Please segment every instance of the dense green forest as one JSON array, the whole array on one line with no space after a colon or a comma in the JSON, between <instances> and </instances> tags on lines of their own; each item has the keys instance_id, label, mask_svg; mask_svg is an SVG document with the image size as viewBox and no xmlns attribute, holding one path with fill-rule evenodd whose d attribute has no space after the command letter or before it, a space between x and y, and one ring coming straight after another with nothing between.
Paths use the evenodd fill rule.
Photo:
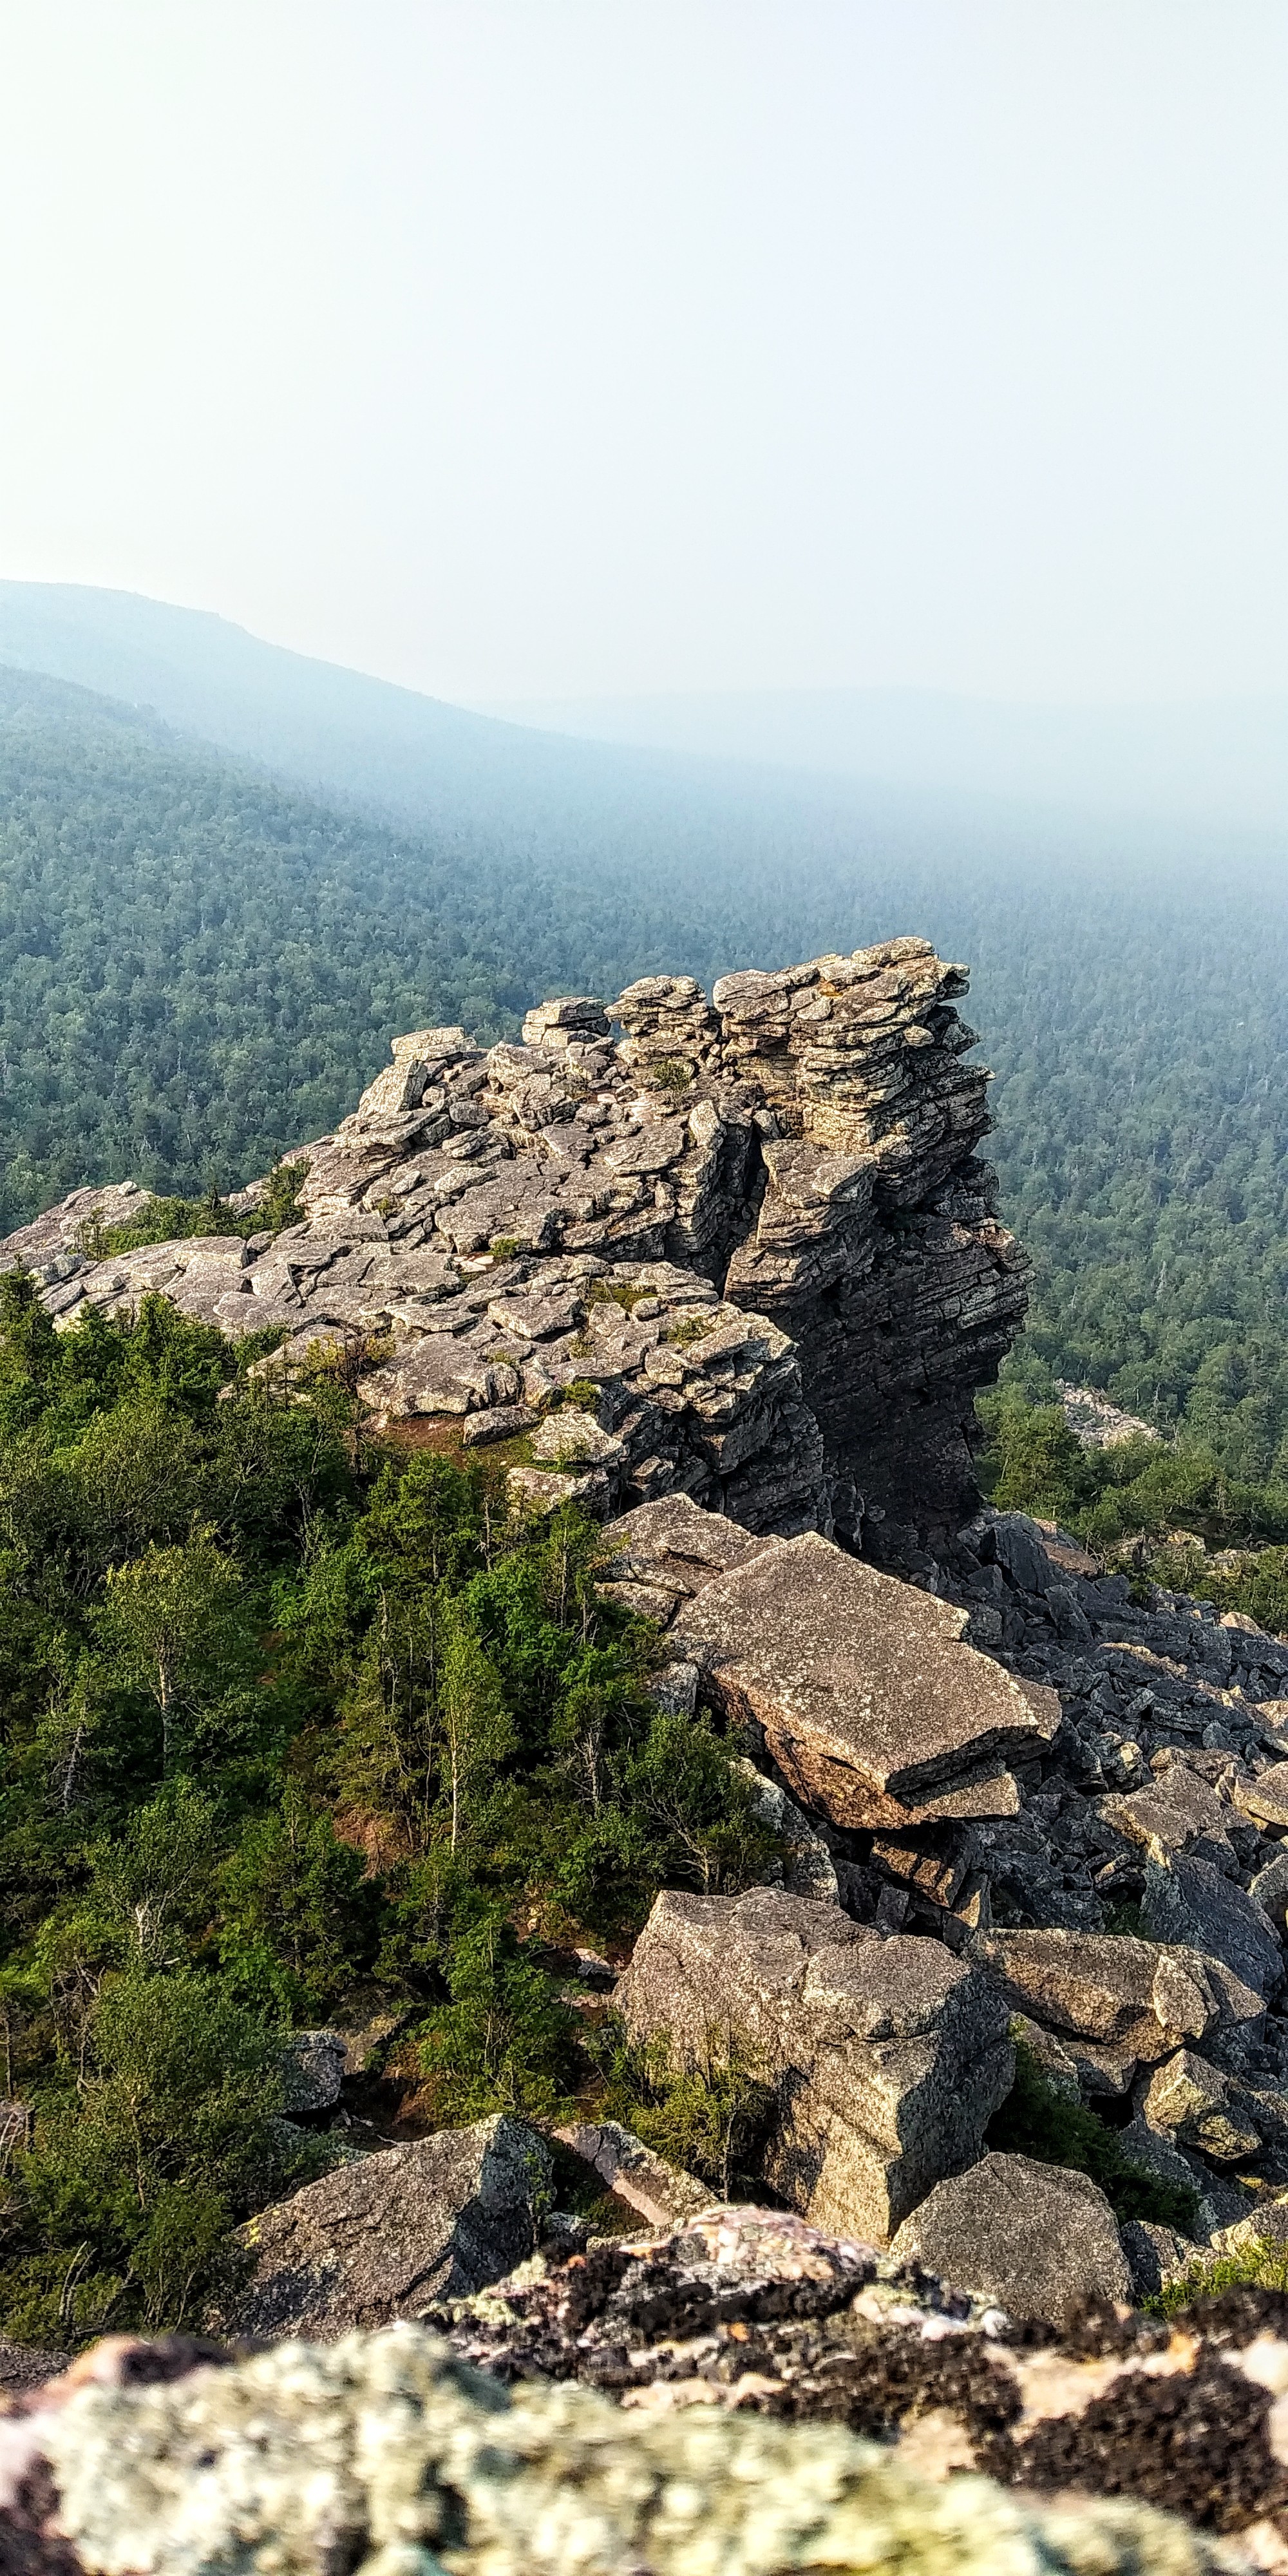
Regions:
<instances>
[{"instance_id":1,"label":"dense green forest","mask_svg":"<svg viewBox=\"0 0 1288 2576\"><path fill-rule=\"evenodd\" d=\"M992 1066L1003 1211L1037 1258L1032 1326L1017 1367L1030 1394L1050 1393L1053 1374L1104 1386L1134 1409L1207 1442L1225 1469L1250 1482L1288 1474L1288 1187L1284 1039L1288 927L1281 872L1268 852L1185 848L1137 833L1127 852L1051 826L1035 841L1004 819L856 803L853 793L786 792L636 755L617 772L602 751L596 802L581 799L558 832L544 808L527 831L510 808L415 830L316 799L131 710L55 681L0 672L0 1221L10 1227L80 1182L132 1175L163 1191L234 1187L335 1122L378 1068L398 1028L457 1019L484 1038L513 1030L529 1000L554 991L615 991L634 975L669 967L702 977L915 929L973 966L972 1016Z\"/></svg>"},{"instance_id":2,"label":"dense green forest","mask_svg":"<svg viewBox=\"0 0 1288 2576\"><path fill-rule=\"evenodd\" d=\"M414 2129L510 2107L549 2117L589 2080L718 2178L756 2087L727 2066L708 2085L632 2057L609 2026L598 2071L585 2022L560 1999L570 1941L610 1942L639 1924L661 1884L735 1888L760 1875L777 1846L752 1817L748 1787L707 1723L662 1712L646 1692L656 1633L597 1594L592 1575L599 1533L570 1512L534 1529L508 1518L502 1467L367 1444L342 1385L324 1371L290 1399L239 1350L154 1298L132 1326L96 1320L58 1337L21 1272L0 1279L0 2024L5 2092L35 2110L31 2137L0 2157L0 2332L63 2346L108 2326L171 2323L201 2307L227 2273L232 2222L319 2170L320 2141L280 2118L282 2040L366 1986L401 2018L399 2105Z\"/></svg>"}]
</instances>

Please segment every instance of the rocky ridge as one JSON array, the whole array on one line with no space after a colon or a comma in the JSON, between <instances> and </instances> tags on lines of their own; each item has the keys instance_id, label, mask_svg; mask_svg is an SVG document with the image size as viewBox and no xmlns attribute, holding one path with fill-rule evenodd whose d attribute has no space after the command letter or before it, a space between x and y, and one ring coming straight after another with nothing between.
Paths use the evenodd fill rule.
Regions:
<instances>
[{"instance_id":1,"label":"rocky ridge","mask_svg":"<svg viewBox=\"0 0 1288 2576\"><path fill-rule=\"evenodd\" d=\"M55 1322L131 1308L151 1289L230 1332L285 1327L284 1371L330 1341L355 1359L371 1410L465 1448L501 1441L516 1499L540 1509L574 1495L606 1520L604 1586L664 1631L657 1691L675 1709L710 1708L733 1735L784 1853L773 1885L736 1895L661 1896L615 1997L632 2031L695 2063L724 2035L752 2051L772 2095L760 2171L787 2210L697 2212L701 2192L610 2123L566 2137L641 2216L680 2232L608 2248L549 2218L548 2250L490 2289L540 2233L542 2142L505 2121L348 2164L256 2221L245 2330L335 2337L394 2317L435 2318L464 2358L504 2377L587 2378L625 2400L828 2416L879 2436L933 2418L940 2462L1014 2479L1007 2443L1027 2424L1056 2484L1083 2477L1235 2529L1283 2519L1281 2314L1173 2335L1126 2312L1209 2250L1288 2241L1288 1645L1202 1603L1103 1573L1076 1541L1017 1515L979 1512L969 1473L969 1405L1023 1311L1024 1260L990 1213L982 1076L962 1063L961 973L914 941L715 987L651 978L607 1011L590 999L542 1005L517 1046L480 1052L457 1031L415 1032L335 1136L305 1149L304 1221L274 1236L193 1238L96 1259L92 1227L129 1222L138 1190L81 1191L2 1248L34 1271ZM1187 2230L1124 2221L1086 2175L989 2149L987 2127L1011 2086L1021 2040L1056 2095L1099 2112L1131 2165L1189 2194ZM1033 2399L1012 2356L1090 2301L1101 2323L1071 2330L1078 2405ZM301 2034L301 2107L334 2099L344 2040ZM1196 2465L1214 2422L1230 2454L1218 2505ZM949 2353L969 2354L975 2394L945 2399ZM1167 2487L1149 2483L1164 2415L1176 2432Z\"/></svg>"},{"instance_id":2,"label":"rocky ridge","mask_svg":"<svg viewBox=\"0 0 1288 2576\"><path fill-rule=\"evenodd\" d=\"M859 1532L865 1516L920 1504L941 1528L969 1507L971 1397L1009 1345L1024 1309L1026 1262L995 1216L995 1177L976 1151L987 1129L986 1074L963 1059L975 1040L953 1007L968 979L919 939L905 939L780 971L727 976L708 1001L692 978L644 978L610 1006L589 997L546 1002L528 1016L521 1043L478 1049L460 1028L425 1029L394 1040L392 1061L332 1136L302 1146L304 1220L275 1235L194 1238L95 1259L95 1227L120 1227L142 1203L133 1184L80 1192L7 1240L0 1258L32 1267L54 1320L132 1307L150 1289L235 1336L276 1325L288 1331L287 1360L318 1342L386 1343L363 1391L380 1418L436 1418L470 1444L500 1437L528 1444L517 1468L534 1500L574 1488L602 1515L679 1490L757 1530Z\"/></svg>"}]
</instances>

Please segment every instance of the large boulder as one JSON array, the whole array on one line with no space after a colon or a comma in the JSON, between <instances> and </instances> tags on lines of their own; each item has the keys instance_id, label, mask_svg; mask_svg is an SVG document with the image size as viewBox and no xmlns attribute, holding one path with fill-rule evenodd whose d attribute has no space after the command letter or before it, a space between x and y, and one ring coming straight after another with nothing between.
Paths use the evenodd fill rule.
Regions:
<instances>
[{"instance_id":1,"label":"large boulder","mask_svg":"<svg viewBox=\"0 0 1288 2576\"><path fill-rule=\"evenodd\" d=\"M906 1825L931 1819L1013 1813L1016 1794L1006 1766L1044 1753L1061 1723L1058 1694L1044 1686L1021 1682L966 1641L969 1614L855 1558L815 1533L752 1554L745 1563L705 1584L671 1627L672 1651L700 1665L708 1694L731 1722L757 1721L776 1764L795 1793L842 1828Z\"/></svg>"},{"instance_id":2,"label":"large boulder","mask_svg":"<svg viewBox=\"0 0 1288 2576\"><path fill-rule=\"evenodd\" d=\"M1016 2155L991 2153L966 2171L941 2182L898 2230L890 2251L895 2258L920 2262L954 2287L992 2298L1013 2317L1061 2321L1075 2305L1090 2299L1131 2303L1132 2281L1110 2204L1096 2184L1083 2174Z\"/></svg>"},{"instance_id":3,"label":"large boulder","mask_svg":"<svg viewBox=\"0 0 1288 2576\"><path fill-rule=\"evenodd\" d=\"M1187 1949L1123 1936L1045 1929L995 1929L972 1936L967 1953L996 1978L1013 2009L1060 2036L1088 2089L1124 2093L1141 2064L1154 2065L1188 2040L1201 2041L1210 2053L1235 2064L1255 2042L1265 2019L1261 1996L1243 1984L1222 1962Z\"/></svg>"},{"instance_id":4,"label":"large boulder","mask_svg":"<svg viewBox=\"0 0 1288 2576\"><path fill-rule=\"evenodd\" d=\"M1181 1856L1165 1867L1148 1864L1142 1911L1150 1932L1160 1941L1183 1942L1222 1961L1241 1982L1265 1998L1283 1982L1283 1955L1272 1921L1256 1901L1205 1859Z\"/></svg>"},{"instance_id":5,"label":"large boulder","mask_svg":"<svg viewBox=\"0 0 1288 2576\"><path fill-rule=\"evenodd\" d=\"M381 2152L326 2176L260 2213L240 2233L252 2270L220 2323L238 2334L274 2338L302 2336L329 2342L357 2328L375 2328L422 2315L435 2299L469 2293L502 2276L533 2251L551 2174L549 2151L537 2131L501 2115Z\"/></svg>"},{"instance_id":6,"label":"large boulder","mask_svg":"<svg viewBox=\"0 0 1288 2576\"><path fill-rule=\"evenodd\" d=\"M763 2159L766 2178L817 2225L883 2242L939 2177L972 2162L980 2153L986 2123L1011 2086L1014 2068L1007 2009L992 1981L933 1940L884 1935L855 1923L838 1907L760 1889L738 1897L710 1898L671 1893L659 1897L616 1994L633 2038L667 2035L679 2063L699 2066L732 2042L756 2065L774 2091L775 2115Z\"/></svg>"}]
</instances>

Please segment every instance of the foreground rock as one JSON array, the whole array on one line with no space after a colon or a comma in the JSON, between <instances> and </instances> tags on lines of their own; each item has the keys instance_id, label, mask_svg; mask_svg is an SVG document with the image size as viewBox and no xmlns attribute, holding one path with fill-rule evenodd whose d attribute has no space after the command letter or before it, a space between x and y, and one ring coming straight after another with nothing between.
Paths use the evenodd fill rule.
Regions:
<instances>
[{"instance_id":1,"label":"foreground rock","mask_svg":"<svg viewBox=\"0 0 1288 2576\"><path fill-rule=\"evenodd\" d=\"M1088 2176L1020 2156L992 2153L959 2176L940 2182L898 2230L891 2245L891 2257L918 2264L952 2282L967 2282L1014 2317L1062 2321L1086 2302L1131 2302L1133 2284L1110 2203Z\"/></svg>"},{"instance_id":2,"label":"foreground rock","mask_svg":"<svg viewBox=\"0 0 1288 2576\"><path fill-rule=\"evenodd\" d=\"M46 2395L46 2411L17 2430L8 2463L25 2471L7 2535L7 2564L35 2572L110 2570L117 2576L227 2576L232 2569L293 2570L297 2576L428 2576L443 2566L459 2576L613 2576L646 2568L652 2576L784 2576L787 2569L886 2570L914 2576L1197 2576L1217 2563L1203 2539L1131 2502L1046 2505L976 2477L940 2485L837 2425L780 2425L755 2415L626 2413L585 2388L505 2389L460 2362L440 2338L407 2328L326 2348L293 2347L150 2386L113 2386L110 2354L103 2380Z\"/></svg>"},{"instance_id":3,"label":"foreground rock","mask_svg":"<svg viewBox=\"0 0 1288 2576\"><path fill-rule=\"evenodd\" d=\"M732 2046L753 2062L772 2089L775 2110L761 2168L774 2187L817 2224L883 2242L942 2176L974 2163L982 2151L984 2126L1009 2089L1015 2072L1007 2008L992 1980L932 1942L886 1936L854 1923L842 1909L765 1890L730 1899L667 1894L658 1899L616 1995L633 2038L666 2036L677 2063L701 2067L715 2048Z\"/></svg>"},{"instance_id":4,"label":"foreground rock","mask_svg":"<svg viewBox=\"0 0 1288 2576\"><path fill-rule=\"evenodd\" d=\"M279 2338L302 2336L329 2342L353 2330L422 2315L436 2298L464 2294L500 2277L534 2250L540 2209L548 2194L550 2159L542 2138L526 2124L500 2116L365 2157L264 2210L240 2232L254 2270L221 2323L234 2334Z\"/></svg>"}]
</instances>

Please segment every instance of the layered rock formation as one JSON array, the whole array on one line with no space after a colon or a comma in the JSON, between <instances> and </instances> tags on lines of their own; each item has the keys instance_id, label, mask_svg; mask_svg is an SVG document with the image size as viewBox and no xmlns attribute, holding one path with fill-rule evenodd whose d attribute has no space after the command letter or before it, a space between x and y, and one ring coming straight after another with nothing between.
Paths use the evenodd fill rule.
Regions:
<instances>
[{"instance_id":1,"label":"layered rock formation","mask_svg":"<svg viewBox=\"0 0 1288 2576\"><path fill-rule=\"evenodd\" d=\"M976 1152L988 1126L985 1072L963 1061L974 1040L953 1007L967 980L921 940L905 939L771 973L728 976L708 1002L691 978L645 978L609 1007L589 997L546 1003L529 1015L522 1043L479 1050L460 1029L423 1030L394 1040L393 1061L332 1136L303 1147L305 1220L274 1236L195 1238L96 1260L93 1244L141 1205L132 1185L79 1193L8 1240L1 1257L31 1265L56 1320L129 1307L151 1289L233 1334L282 1325L299 1353L320 1340L387 1340L363 1390L383 1418L439 1417L466 1440L517 1439L534 1502L574 1489L604 1514L678 1490L756 1530L860 1532L865 1509L947 1530L969 1510L972 1393L994 1373L1024 1313L1025 1261L994 1215L994 1176Z\"/></svg>"}]
</instances>

